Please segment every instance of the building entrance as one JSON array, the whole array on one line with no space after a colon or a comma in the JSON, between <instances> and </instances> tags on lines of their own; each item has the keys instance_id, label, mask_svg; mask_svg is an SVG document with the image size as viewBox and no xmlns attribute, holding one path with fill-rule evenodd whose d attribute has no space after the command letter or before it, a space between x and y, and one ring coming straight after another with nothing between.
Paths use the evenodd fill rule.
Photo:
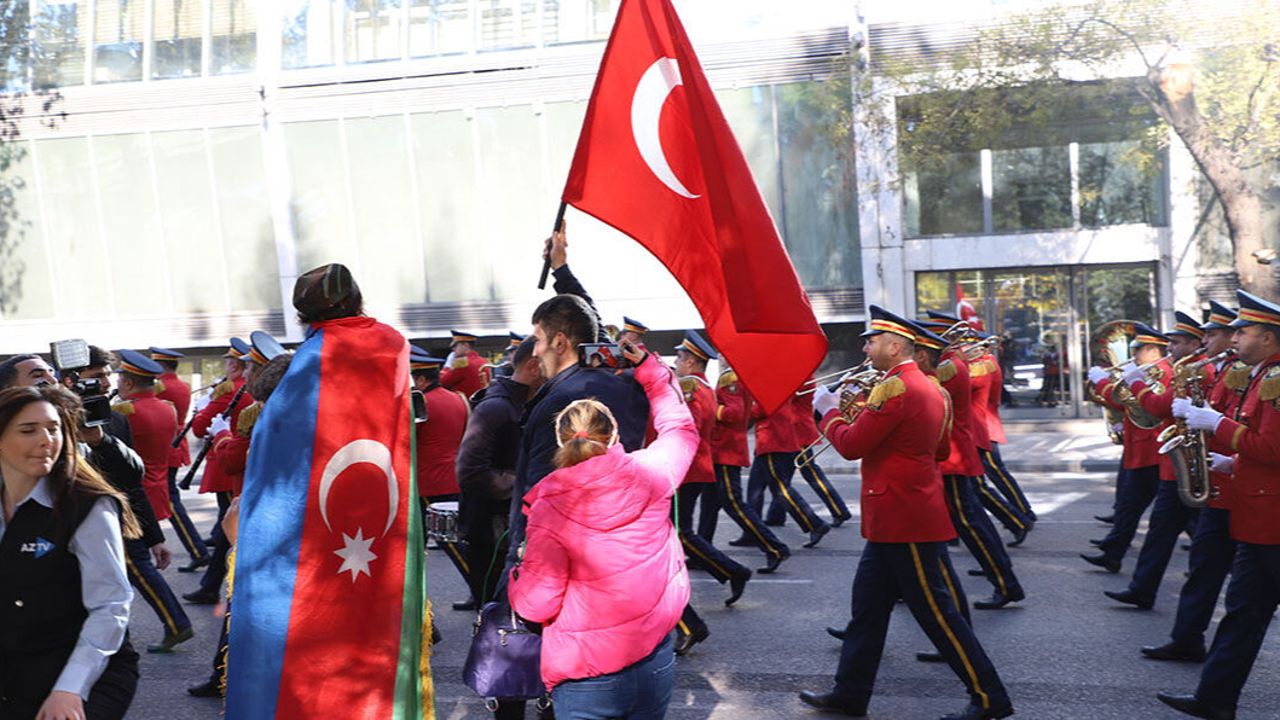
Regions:
<instances>
[{"instance_id":1,"label":"building entrance","mask_svg":"<svg viewBox=\"0 0 1280 720\"><path fill-rule=\"evenodd\" d=\"M1110 320L1125 319L1153 322L1157 316L1154 263L932 272L916 274L917 310L940 309L954 312L958 297L973 305L988 331L1002 338L999 357L1003 373L1002 414L1010 419L1094 417L1100 415L1098 408L1086 401L1085 375L1092 362L1089 339L1093 329Z\"/></svg>"}]
</instances>

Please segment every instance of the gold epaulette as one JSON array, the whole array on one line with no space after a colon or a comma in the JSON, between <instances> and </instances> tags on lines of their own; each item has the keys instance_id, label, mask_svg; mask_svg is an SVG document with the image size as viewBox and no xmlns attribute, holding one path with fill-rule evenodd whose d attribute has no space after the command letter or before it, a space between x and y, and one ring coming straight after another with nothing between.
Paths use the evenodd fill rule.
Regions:
<instances>
[{"instance_id":1,"label":"gold epaulette","mask_svg":"<svg viewBox=\"0 0 1280 720\"><path fill-rule=\"evenodd\" d=\"M717 389L736 384L738 382L738 378L735 372L730 370L722 373L719 376L717 384Z\"/></svg>"},{"instance_id":2,"label":"gold epaulette","mask_svg":"<svg viewBox=\"0 0 1280 720\"><path fill-rule=\"evenodd\" d=\"M112 410L125 416L129 416L135 413L135 407L132 401L121 401L123 402L116 403L111 406Z\"/></svg>"},{"instance_id":3,"label":"gold epaulette","mask_svg":"<svg viewBox=\"0 0 1280 720\"><path fill-rule=\"evenodd\" d=\"M156 394L159 395L163 394L167 390L162 380L155 380L153 386Z\"/></svg>"},{"instance_id":4,"label":"gold epaulette","mask_svg":"<svg viewBox=\"0 0 1280 720\"><path fill-rule=\"evenodd\" d=\"M469 356L462 356L455 359L449 368L455 370L465 368L469 366Z\"/></svg>"},{"instance_id":5,"label":"gold epaulette","mask_svg":"<svg viewBox=\"0 0 1280 720\"><path fill-rule=\"evenodd\" d=\"M980 360L970 364L969 369L969 373L971 378L981 377L991 373L991 366L984 360Z\"/></svg>"},{"instance_id":6,"label":"gold epaulette","mask_svg":"<svg viewBox=\"0 0 1280 720\"><path fill-rule=\"evenodd\" d=\"M1152 380L1157 382L1163 380L1167 375L1166 371L1160 365L1156 365L1148 370L1148 377Z\"/></svg>"},{"instance_id":7,"label":"gold epaulette","mask_svg":"<svg viewBox=\"0 0 1280 720\"><path fill-rule=\"evenodd\" d=\"M211 399L217 399L230 392L234 391L235 388L234 381L228 380L216 386L211 395Z\"/></svg>"},{"instance_id":8,"label":"gold epaulette","mask_svg":"<svg viewBox=\"0 0 1280 720\"><path fill-rule=\"evenodd\" d=\"M256 401L251 404L240 411L237 422L236 431L239 435L246 437L250 435L262 409L262 405L260 401Z\"/></svg>"},{"instance_id":9,"label":"gold epaulette","mask_svg":"<svg viewBox=\"0 0 1280 720\"><path fill-rule=\"evenodd\" d=\"M692 376L683 376L679 378L679 384L686 401L690 401L696 391L697 385L697 379Z\"/></svg>"},{"instance_id":10,"label":"gold epaulette","mask_svg":"<svg viewBox=\"0 0 1280 720\"><path fill-rule=\"evenodd\" d=\"M1247 388L1250 374L1250 366L1240 361L1235 361L1225 372L1222 381L1227 388L1233 390L1242 390Z\"/></svg>"},{"instance_id":11,"label":"gold epaulette","mask_svg":"<svg viewBox=\"0 0 1280 720\"><path fill-rule=\"evenodd\" d=\"M938 365L936 369L936 375L938 380L944 384L954 379L958 372L957 366L953 363L951 359L947 359Z\"/></svg>"},{"instance_id":12,"label":"gold epaulette","mask_svg":"<svg viewBox=\"0 0 1280 720\"><path fill-rule=\"evenodd\" d=\"M903 395L906 391L906 387L904 382L900 376L895 375L877 384L872 390L868 398L867 405L878 410L884 403L896 397Z\"/></svg>"},{"instance_id":13,"label":"gold epaulette","mask_svg":"<svg viewBox=\"0 0 1280 720\"><path fill-rule=\"evenodd\" d=\"M1265 375L1259 382L1259 398L1264 401L1273 401L1280 397L1280 365L1276 365L1268 369Z\"/></svg>"}]
</instances>

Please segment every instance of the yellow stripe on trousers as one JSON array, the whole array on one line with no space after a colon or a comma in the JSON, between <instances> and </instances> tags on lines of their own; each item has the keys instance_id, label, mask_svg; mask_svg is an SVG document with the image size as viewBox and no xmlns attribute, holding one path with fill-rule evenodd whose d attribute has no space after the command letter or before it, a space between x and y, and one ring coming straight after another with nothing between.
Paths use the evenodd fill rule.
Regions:
<instances>
[{"instance_id":1,"label":"yellow stripe on trousers","mask_svg":"<svg viewBox=\"0 0 1280 720\"><path fill-rule=\"evenodd\" d=\"M125 557L128 571L137 586L141 587L146 594L153 600L155 607L161 618L162 622L165 626L169 635L175 635L179 632L174 619L170 614L167 607L161 600L157 592L147 583L145 578L138 570L131 558L126 553Z\"/></svg>"},{"instance_id":2,"label":"yellow stripe on trousers","mask_svg":"<svg viewBox=\"0 0 1280 720\"><path fill-rule=\"evenodd\" d=\"M781 556L781 552L766 540L759 528L746 515L740 505L732 487L732 481L727 466L722 466L722 479L726 496L729 500L736 518L740 520L741 525L748 529L757 539L766 552L775 556Z\"/></svg>"},{"instance_id":3,"label":"yellow stripe on trousers","mask_svg":"<svg viewBox=\"0 0 1280 720\"><path fill-rule=\"evenodd\" d=\"M811 533L816 529L810 521L808 517L803 513L796 502L792 497L787 487L781 480L774 467L772 453L765 456L774 484L785 500L792 507L796 521L802 525L805 532Z\"/></svg>"},{"instance_id":4,"label":"yellow stripe on trousers","mask_svg":"<svg viewBox=\"0 0 1280 720\"><path fill-rule=\"evenodd\" d=\"M839 518L842 513L841 509L835 501L830 489L827 478L810 465L807 464L798 470L806 480L810 481L810 484L818 489L824 503L831 513L833 517Z\"/></svg>"},{"instance_id":5,"label":"yellow stripe on trousers","mask_svg":"<svg viewBox=\"0 0 1280 720\"><path fill-rule=\"evenodd\" d=\"M1029 513L1029 509L1022 500L1022 494L1014 487L1013 482L1001 468L1000 464L997 463L993 452L985 449L990 467L994 469L1002 482L1009 491L1012 501L1017 505L1019 510L1024 513Z\"/></svg>"},{"instance_id":6,"label":"yellow stripe on trousers","mask_svg":"<svg viewBox=\"0 0 1280 720\"><path fill-rule=\"evenodd\" d=\"M186 526L176 512L172 501L170 501L168 507L170 515L170 519L181 537L181 541L188 552L195 559L206 557L208 553L207 549L202 553L195 553L196 547L193 537L191 538Z\"/></svg>"},{"instance_id":7,"label":"yellow stripe on trousers","mask_svg":"<svg viewBox=\"0 0 1280 720\"><path fill-rule=\"evenodd\" d=\"M1007 517L1015 525L1021 529L1025 527L1019 518L1011 513L1001 500L992 494L980 477L974 480L978 491L982 493L991 500L996 509Z\"/></svg>"},{"instance_id":8,"label":"yellow stripe on trousers","mask_svg":"<svg viewBox=\"0 0 1280 720\"><path fill-rule=\"evenodd\" d=\"M687 539L685 531L679 531L680 540L686 551L690 552L696 556L699 560L709 566L713 575L720 574L726 579L720 581L723 583L732 574L715 562L708 556L698 550L696 546Z\"/></svg>"},{"instance_id":9,"label":"yellow stripe on trousers","mask_svg":"<svg viewBox=\"0 0 1280 720\"><path fill-rule=\"evenodd\" d=\"M469 577L471 571L467 562L454 543L445 541L437 542L459 567L463 574Z\"/></svg>"},{"instance_id":10,"label":"yellow stripe on trousers","mask_svg":"<svg viewBox=\"0 0 1280 720\"><path fill-rule=\"evenodd\" d=\"M916 543L908 543L913 559L918 580L922 591L937 622L950 642L969 678L975 693L980 697L981 707L989 710L990 700L986 693L982 690L975 670L969 660L961 644L945 620L929 586Z\"/></svg>"},{"instance_id":11,"label":"yellow stripe on trousers","mask_svg":"<svg viewBox=\"0 0 1280 720\"><path fill-rule=\"evenodd\" d=\"M982 542L980 537L974 530L964 512L959 492L959 481L949 482L951 486L956 515L960 520L968 536L978 547L986 561L985 567L995 574L998 588L1002 594L1006 593L1006 586L1005 581L990 553Z\"/></svg>"},{"instance_id":12,"label":"yellow stripe on trousers","mask_svg":"<svg viewBox=\"0 0 1280 720\"><path fill-rule=\"evenodd\" d=\"M684 635L692 635L691 631L686 623L682 619L678 621L677 627L680 633Z\"/></svg>"},{"instance_id":13,"label":"yellow stripe on trousers","mask_svg":"<svg viewBox=\"0 0 1280 720\"><path fill-rule=\"evenodd\" d=\"M955 583L946 562L945 563L940 557L939 562L940 570L946 585L956 607L963 615L963 610L961 610L962 603L959 595L956 590Z\"/></svg>"}]
</instances>

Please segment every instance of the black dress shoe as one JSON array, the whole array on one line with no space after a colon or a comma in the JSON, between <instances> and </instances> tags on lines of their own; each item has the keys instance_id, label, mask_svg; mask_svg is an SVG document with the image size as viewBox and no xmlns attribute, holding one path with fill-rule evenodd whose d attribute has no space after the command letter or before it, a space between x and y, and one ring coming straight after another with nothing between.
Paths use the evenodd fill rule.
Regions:
<instances>
[{"instance_id":1,"label":"black dress shoe","mask_svg":"<svg viewBox=\"0 0 1280 720\"><path fill-rule=\"evenodd\" d=\"M1172 708L1188 715L1209 720L1234 720L1236 713L1233 708L1217 708L1209 705L1199 700L1193 695L1176 695L1165 693L1158 693L1157 698L1162 702Z\"/></svg>"},{"instance_id":2,"label":"black dress shoe","mask_svg":"<svg viewBox=\"0 0 1280 720\"><path fill-rule=\"evenodd\" d=\"M1089 539L1089 543L1093 546L1098 547L1102 545L1105 539Z\"/></svg>"},{"instance_id":3,"label":"black dress shoe","mask_svg":"<svg viewBox=\"0 0 1280 720\"><path fill-rule=\"evenodd\" d=\"M1014 712L1012 705L1007 703L1003 705L985 709L971 703L961 712L943 716L942 720L998 720L1012 716Z\"/></svg>"},{"instance_id":4,"label":"black dress shoe","mask_svg":"<svg viewBox=\"0 0 1280 720\"><path fill-rule=\"evenodd\" d=\"M186 688L188 694L196 697L219 698L224 696L220 683L210 680L204 683Z\"/></svg>"},{"instance_id":5,"label":"black dress shoe","mask_svg":"<svg viewBox=\"0 0 1280 720\"><path fill-rule=\"evenodd\" d=\"M1030 529L1026 527L1016 529L1013 533L1014 539L1007 543L1006 544L1007 547L1016 547L1021 545L1025 540Z\"/></svg>"},{"instance_id":6,"label":"black dress shoe","mask_svg":"<svg viewBox=\"0 0 1280 720\"><path fill-rule=\"evenodd\" d=\"M816 546L827 533L829 533L831 526L824 523L811 532L809 541L804 544L803 547L808 548L812 548Z\"/></svg>"},{"instance_id":7,"label":"black dress shoe","mask_svg":"<svg viewBox=\"0 0 1280 720\"><path fill-rule=\"evenodd\" d=\"M1096 555L1088 555L1081 553L1080 557L1092 565L1102 568L1108 572L1114 574L1119 572L1121 565L1120 561L1107 558L1104 554Z\"/></svg>"},{"instance_id":8,"label":"black dress shoe","mask_svg":"<svg viewBox=\"0 0 1280 720\"><path fill-rule=\"evenodd\" d=\"M834 638L843 641L846 637L846 629L838 629L831 627L827 627L826 630L827 633Z\"/></svg>"},{"instance_id":9,"label":"black dress shoe","mask_svg":"<svg viewBox=\"0 0 1280 720\"><path fill-rule=\"evenodd\" d=\"M1131 605L1144 610L1150 610L1153 606L1153 600L1142 597L1129 590L1122 591L1104 591L1104 595L1119 602Z\"/></svg>"},{"instance_id":10,"label":"black dress shoe","mask_svg":"<svg viewBox=\"0 0 1280 720\"><path fill-rule=\"evenodd\" d=\"M985 610L1000 609L1011 603L1020 601L1025 599L1025 592L1020 588L1016 588L1006 594L995 590L989 599L975 601L972 606L976 609Z\"/></svg>"},{"instance_id":11,"label":"black dress shoe","mask_svg":"<svg viewBox=\"0 0 1280 720\"><path fill-rule=\"evenodd\" d=\"M1206 659L1206 651L1203 645L1191 646L1172 641L1164 645L1158 646L1146 646L1141 649L1142 654L1149 659L1157 660L1200 663Z\"/></svg>"},{"instance_id":12,"label":"black dress shoe","mask_svg":"<svg viewBox=\"0 0 1280 720\"><path fill-rule=\"evenodd\" d=\"M706 640L709 636L709 630L705 625L696 629L693 633L689 634L679 633L676 641L674 650L676 655L680 656L684 656L692 649L694 645Z\"/></svg>"},{"instance_id":13,"label":"black dress shoe","mask_svg":"<svg viewBox=\"0 0 1280 720\"><path fill-rule=\"evenodd\" d=\"M478 605L474 597L469 597L466 601L454 602L451 606L454 611L473 611L477 609Z\"/></svg>"},{"instance_id":14,"label":"black dress shoe","mask_svg":"<svg viewBox=\"0 0 1280 720\"><path fill-rule=\"evenodd\" d=\"M1113 512L1113 514L1105 516L1095 515L1095 519L1103 523L1110 524L1114 524L1115 517Z\"/></svg>"},{"instance_id":15,"label":"black dress shoe","mask_svg":"<svg viewBox=\"0 0 1280 720\"><path fill-rule=\"evenodd\" d=\"M175 646L194 637L194 631L190 626L174 634L166 633L161 642L147 647L147 652L153 654L167 654L172 652Z\"/></svg>"},{"instance_id":16,"label":"black dress shoe","mask_svg":"<svg viewBox=\"0 0 1280 720\"><path fill-rule=\"evenodd\" d=\"M746 585L753 573L749 570L744 570L743 573L731 577L729 581L731 592L730 597L725 600L725 607L731 607L742 595Z\"/></svg>"},{"instance_id":17,"label":"black dress shoe","mask_svg":"<svg viewBox=\"0 0 1280 720\"><path fill-rule=\"evenodd\" d=\"M766 566L757 570L761 574L772 574L776 572L781 563L790 557L790 553L786 552L780 555L769 555L767 561Z\"/></svg>"},{"instance_id":18,"label":"black dress shoe","mask_svg":"<svg viewBox=\"0 0 1280 720\"><path fill-rule=\"evenodd\" d=\"M987 573L983 569L979 568L968 569L967 573L969 576L978 577L985 577Z\"/></svg>"},{"instance_id":19,"label":"black dress shoe","mask_svg":"<svg viewBox=\"0 0 1280 720\"><path fill-rule=\"evenodd\" d=\"M918 662L929 663L940 663L945 662L945 658L939 653L935 651L916 652L916 658Z\"/></svg>"},{"instance_id":20,"label":"black dress shoe","mask_svg":"<svg viewBox=\"0 0 1280 720\"><path fill-rule=\"evenodd\" d=\"M183 598L191 604L200 605L212 605L217 603L220 599L217 593L201 590L197 590L190 593L183 594Z\"/></svg>"},{"instance_id":21,"label":"black dress shoe","mask_svg":"<svg viewBox=\"0 0 1280 720\"><path fill-rule=\"evenodd\" d=\"M847 716L856 717L866 717L866 707L853 705L832 693L823 694L806 691L802 691L799 695L801 701L812 707Z\"/></svg>"},{"instance_id":22,"label":"black dress shoe","mask_svg":"<svg viewBox=\"0 0 1280 720\"><path fill-rule=\"evenodd\" d=\"M735 547L753 547L758 545L755 540L747 536L743 536L729 542L728 545Z\"/></svg>"},{"instance_id":23,"label":"black dress shoe","mask_svg":"<svg viewBox=\"0 0 1280 720\"><path fill-rule=\"evenodd\" d=\"M205 557L193 560L188 564L178 568L178 572L185 573L192 573L210 564L211 560L211 556L207 555Z\"/></svg>"}]
</instances>

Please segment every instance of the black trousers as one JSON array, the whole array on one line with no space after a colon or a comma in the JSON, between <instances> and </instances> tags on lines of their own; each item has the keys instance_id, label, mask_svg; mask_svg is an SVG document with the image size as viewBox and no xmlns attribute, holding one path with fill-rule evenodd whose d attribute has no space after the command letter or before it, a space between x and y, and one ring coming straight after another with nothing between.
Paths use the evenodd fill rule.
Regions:
<instances>
[{"instance_id":1,"label":"black trousers","mask_svg":"<svg viewBox=\"0 0 1280 720\"><path fill-rule=\"evenodd\" d=\"M1121 476L1118 491L1114 522L1110 531L1098 547L1109 560L1121 561L1129 549L1142 516L1155 497L1159 486L1159 469L1157 464L1140 468L1128 470Z\"/></svg>"},{"instance_id":2,"label":"black trousers","mask_svg":"<svg viewBox=\"0 0 1280 720\"><path fill-rule=\"evenodd\" d=\"M1193 647L1204 645L1204 635L1211 621L1218 600L1235 556L1236 544L1229 536L1230 510L1210 507L1201 508L1196 531L1193 537L1189 559L1189 575L1181 590L1177 613L1171 638L1175 642Z\"/></svg>"},{"instance_id":3,"label":"black trousers","mask_svg":"<svg viewBox=\"0 0 1280 720\"><path fill-rule=\"evenodd\" d=\"M1129 590L1140 598L1154 602L1167 567L1180 535L1200 510L1182 504L1177 492L1176 481L1159 481L1147 531L1137 561Z\"/></svg>"},{"instance_id":4,"label":"black trousers","mask_svg":"<svg viewBox=\"0 0 1280 720\"><path fill-rule=\"evenodd\" d=\"M754 460L748 479L747 504L758 514L762 514L764 491L767 486L776 502L780 502L785 512L795 519L803 532L811 533L827 523L816 515L805 499L791 483L795 470L794 461L797 453L778 452L759 455Z\"/></svg>"},{"instance_id":5,"label":"black trousers","mask_svg":"<svg viewBox=\"0 0 1280 720\"><path fill-rule=\"evenodd\" d=\"M463 493L459 513L460 536L466 541L461 551L471 571L468 576L472 595L481 605L491 599L497 586L503 568L507 545L506 532L511 500L495 500Z\"/></svg>"},{"instance_id":6,"label":"black trousers","mask_svg":"<svg viewBox=\"0 0 1280 720\"><path fill-rule=\"evenodd\" d=\"M167 635L174 635L191 627L192 623L170 587L154 564L150 551L140 539L124 539L124 545L127 575L131 584L153 610L161 621Z\"/></svg>"},{"instance_id":7,"label":"black trousers","mask_svg":"<svg viewBox=\"0 0 1280 720\"><path fill-rule=\"evenodd\" d=\"M1018 482L1006 467L1000 452L998 443L992 441L990 450L979 450L986 474L1012 507L1019 512L1024 519L1035 520L1036 516Z\"/></svg>"},{"instance_id":8,"label":"black trousers","mask_svg":"<svg viewBox=\"0 0 1280 720\"><path fill-rule=\"evenodd\" d=\"M866 542L853 582L851 597L852 616L847 628L835 679L835 694L853 708L866 708L871 698L883 651L891 615L898 598L903 599L916 621L964 685L972 703L985 709L1007 705L1009 700L1005 687L957 604L953 576L945 542L917 543L888 543Z\"/></svg>"},{"instance_id":9,"label":"black trousers","mask_svg":"<svg viewBox=\"0 0 1280 720\"><path fill-rule=\"evenodd\" d=\"M1221 621L1202 672L1196 696L1202 701L1218 707L1235 708L1266 636L1268 627L1280 603L1280 545L1259 545L1240 542L1237 547L1226 597L1226 614Z\"/></svg>"},{"instance_id":10,"label":"black trousers","mask_svg":"<svg viewBox=\"0 0 1280 720\"><path fill-rule=\"evenodd\" d=\"M686 555L694 561L690 565L706 571L719 582L723 584L733 577L749 574L748 568L737 562L700 535L692 531L693 519L696 501L700 498L704 499L717 493L715 483L687 483L680 486L677 491L678 505L677 522L678 534Z\"/></svg>"},{"instance_id":11,"label":"black trousers","mask_svg":"<svg viewBox=\"0 0 1280 720\"><path fill-rule=\"evenodd\" d=\"M741 466L716 465L715 469L720 501L720 505L741 530L744 537L750 538L768 555L784 558L791 556L790 549L766 526L758 513L744 499L741 488Z\"/></svg>"},{"instance_id":12,"label":"black trousers","mask_svg":"<svg viewBox=\"0 0 1280 720\"><path fill-rule=\"evenodd\" d=\"M982 568L995 590L1006 595L1020 590L1020 584L1013 570L1011 560L990 519L977 499L974 489L977 479L961 476L949 475L944 477L944 487L952 522L961 540Z\"/></svg>"},{"instance_id":13,"label":"black trousers","mask_svg":"<svg viewBox=\"0 0 1280 720\"><path fill-rule=\"evenodd\" d=\"M846 503L819 465L813 460L812 451L806 448L799 453L798 458L802 463L798 471L800 475L814 491L827 508L832 518L839 522L847 521L852 515Z\"/></svg>"},{"instance_id":14,"label":"black trousers","mask_svg":"<svg viewBox=\"0 0 1280 720\"><path fill-rule=\"evenodd\" d=\"M178 469L171 466L168 470L168 488L170 503L170 522L181 543L190 556L192 561L201 561L207 558L209 554L209 550L205 544L203 538L193 524L182 501L176 478Z\"/></svg>"},{"instance_id":15,"label":"black trousers","mask_svg":"<svg viewBox=\"0 0 1280 720\"><path fill-rule=\"evenodd\" d=\"M61 648L45 653L0 656L0 718L7 720L33 720L48 696L70 653L70 648ZM101 677L92 687L88 699L83 702L86 720L122 720L127 712L134 696L139 678L138 657L126 635L122 646L110 659Z\"/></svg>"}]
</instances>

